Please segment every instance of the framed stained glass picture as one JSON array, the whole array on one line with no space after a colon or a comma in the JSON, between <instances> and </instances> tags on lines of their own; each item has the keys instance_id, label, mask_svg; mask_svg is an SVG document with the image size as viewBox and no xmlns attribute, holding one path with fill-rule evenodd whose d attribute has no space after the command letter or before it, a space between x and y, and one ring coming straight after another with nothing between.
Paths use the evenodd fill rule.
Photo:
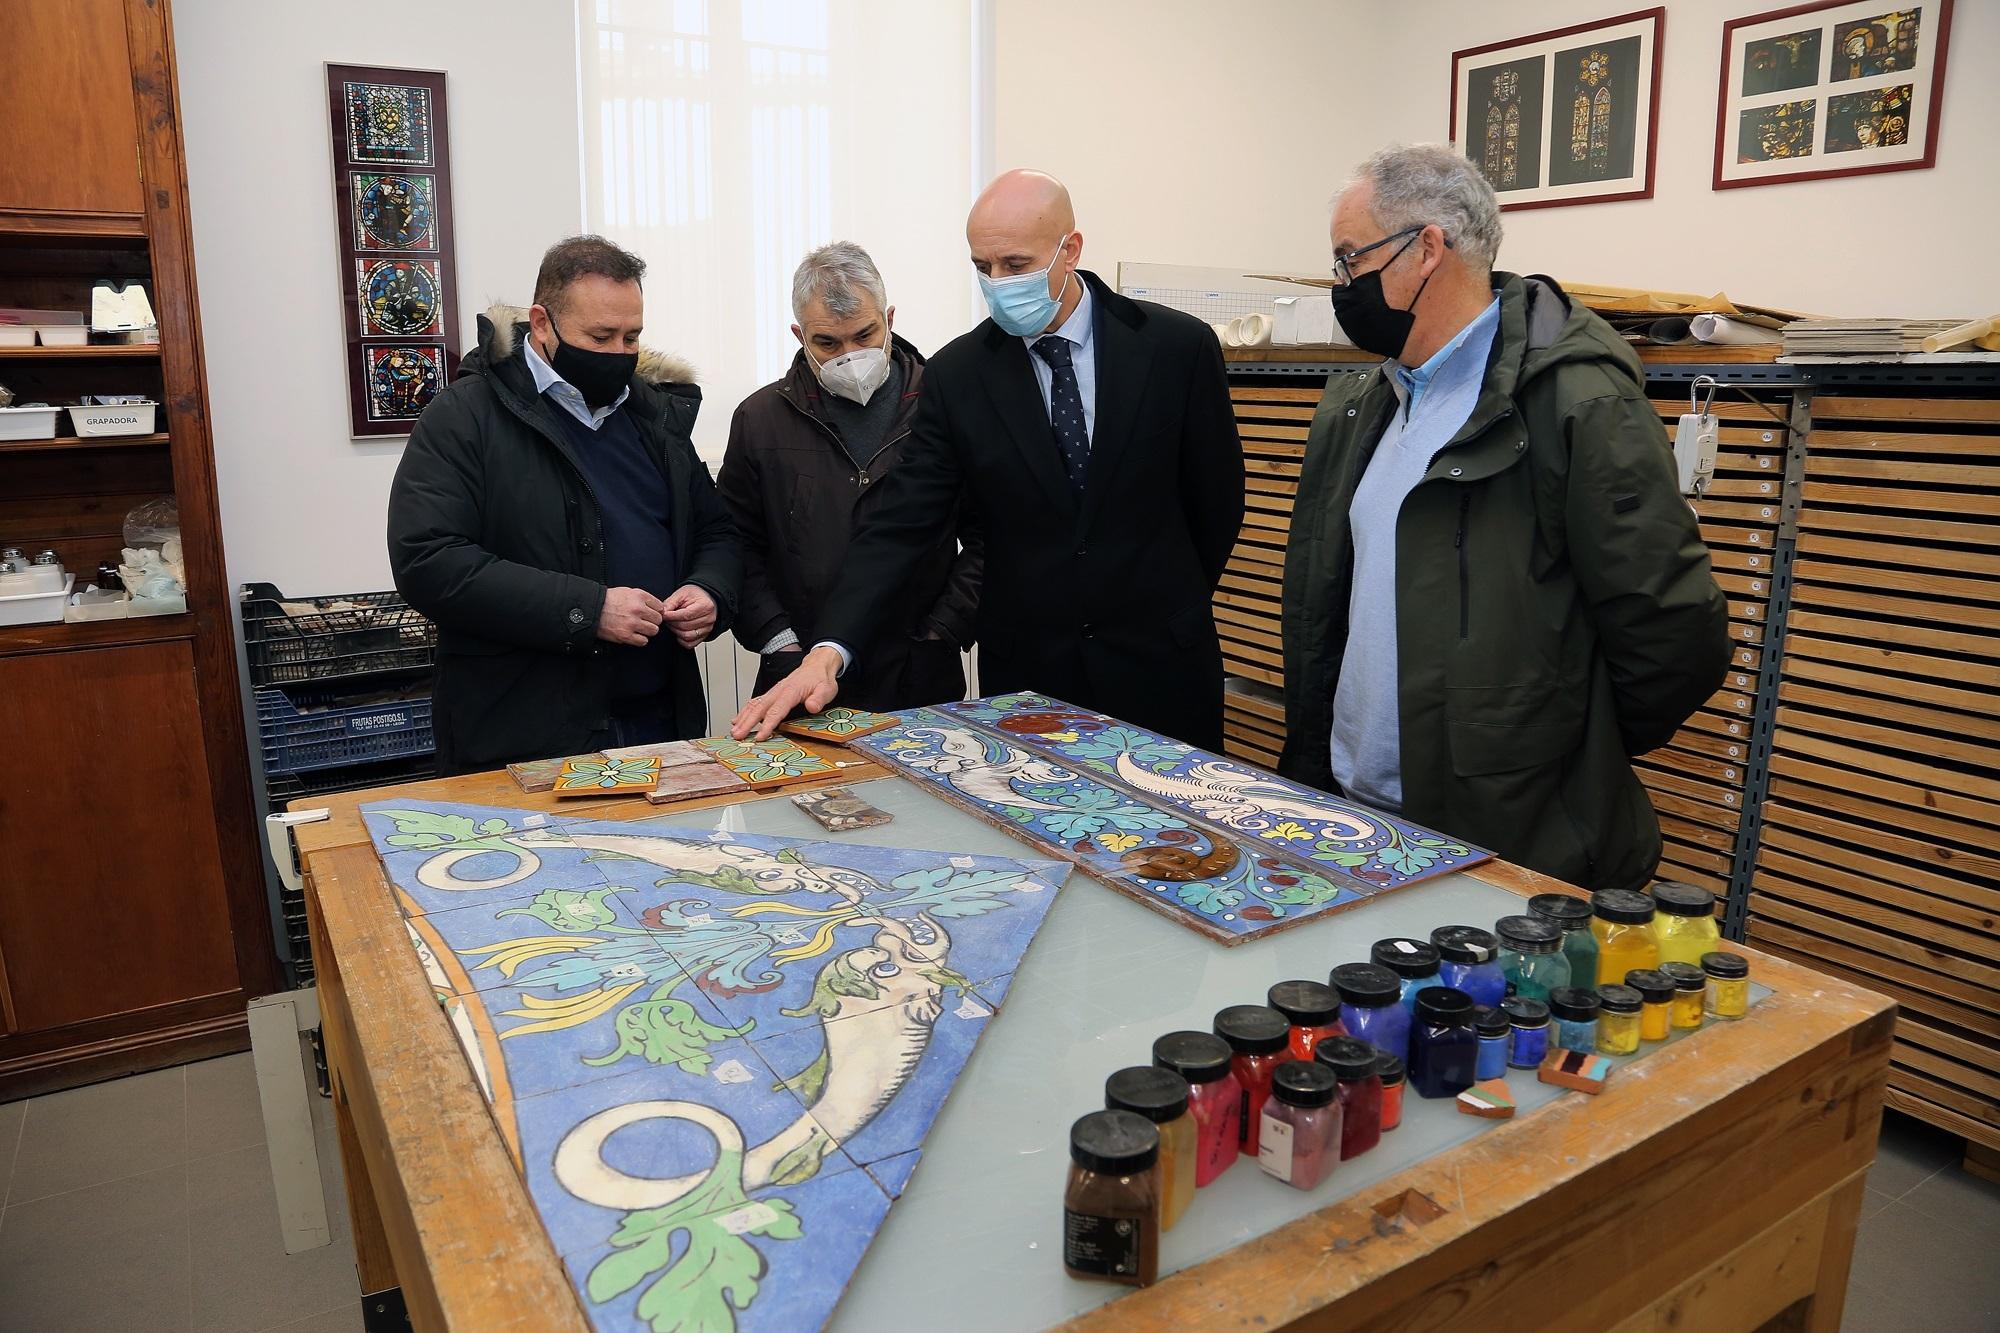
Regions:
<instances>
[{"instance_id":1,"label":"framed stained glass picture","mask_svg":"<svg viewBox=\"0 0 2000 1333\"><path fill-rule=\"evenodd\" d=\"M1453 55L1450 138L1490 180L1504 210L1651 197L1653 191L1663 7L1461 50Z\"/></svg>"},{"instance_id":2,"label":"framed stained glass picture","mask_svg":"<svg viewBox=\"0 0 2000 1333\"><path fill-rule=\"evenodd\" d=\"M1820 0L1814 3L1734 19L1724 25L1713 184L1718 189L1933 167L1953 0L1894 6L1875 0Z\"/></svg>"},{"instance_id":3,"label":"framed stained glass picture","mask_svg":"<svg viewBox=\"0 0 2000 1333\"><path fill-rule=\"evenodd\" d=\"M350 391L350 433L356 438L406 436L421 413L456 372L457 316L445 76L442 72L328 64L326 70L347 371Z\"/></svg>"}]
</instances>

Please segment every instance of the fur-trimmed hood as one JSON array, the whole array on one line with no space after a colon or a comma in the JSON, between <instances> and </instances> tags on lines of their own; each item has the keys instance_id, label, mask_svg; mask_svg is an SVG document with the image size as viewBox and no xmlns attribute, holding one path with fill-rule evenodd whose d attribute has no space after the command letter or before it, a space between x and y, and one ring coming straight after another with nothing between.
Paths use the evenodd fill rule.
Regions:
<instances>
[{"instance_id":1,"label":"fur-trimmed hood","mask_svg":"<svg viewBox=\"0 0 2000 1333\"><path fill-rule=\"evenodd\" d=\"M489 306L481 322L481 346L490 362L499 363L513 355L519 333L529 322L529 308L505 303L496 303ZM642 382L650 385L695 384L699 382L698 373L692 363L677 355L649 347L641 347L635 376Z\"/></svg>"}]
</instances>

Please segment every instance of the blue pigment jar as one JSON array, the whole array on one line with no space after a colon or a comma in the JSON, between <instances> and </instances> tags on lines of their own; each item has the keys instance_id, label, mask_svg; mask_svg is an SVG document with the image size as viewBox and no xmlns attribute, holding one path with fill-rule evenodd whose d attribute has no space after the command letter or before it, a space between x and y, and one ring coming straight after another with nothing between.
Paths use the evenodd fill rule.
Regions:
<instances>
[{"instance_id":1,"label":"blue pigment jar","mask_svg":"<svg viewBox=\"0 0 2000 1333\"><path fill-rule=\"evenodd\" d=\"M1504 1077L1507 1066L1511 1023L1508 1017L1501 1009L1482 1005L1475 1008L1474 1028L1478 1038L1476 1073L1478 1081Z\"/></svg>"},{"instance_id":2,"label":"blue pigment jar","mask_svg":"<svg viewBox=\"0 0 2000 1333\"><path fill-rule=\"evenodd\" d=\"M1548 1003L1553 1028L1552 1043L1559 1049L1596 1052L1596 1026L1601 1007L1600 999L1595 990L1582 987L1565 987L1552 991Z\"/></svg>"},{"instance_id":3,"label":"blue pigment jar","mask_svg":"<svg viewBox=\"0 0 2000 1333\"><path fill-rule=\"evenodd\" d=\"M1477 1004L1497 1007L1506 996L1506 978L1498 956L1498 942L1491 932L1471 926L1453 925L1433 929L1430 939L1440 954L1439 980L1444 987L1464 991Z\"/></svg>"},{"instance_id":4,"label":"blue pigment jar","mask_svg":"<svg viewBox=\"0 0 2000 1333\"><path fill-rule=\"evenodd\" d=\"M1548 1050L1550 1031L1550 1010L1548 1004L1540 1000L1516 996L1503 1001L1502 1010L1510 1022L1509 1066L1522 1069L1537 1069L1543 1063Z\"/></svg>"},{"instance_id":5,"label":"blue pigment jar","mask_svg":"<svg viewBox=\"0 0 2000 1333\"><path fill-rule=\"evenodd\" d=\"M1401 992L1399 978L1387 968L1368 963L1347 963L1335 967L1330 974L1330 983L1341 996L1340 1021L1348 1034L1398 1058L1407 1058L1412 1019L1401 1003Z\"/></svg>"},{"instance_id":6,"label":"blue pigment jar","mask_svg":"<svg viewBox=\"0 0 2000 1333\"><path fill-rule=\"evenodd\" d=\"M1408 1061L1408 1082L1423 1099L1453 1098L1477 1082L1478 1036L1473 1026L1474 1002L1467 993L1453 988L1431 987L1418 992L1412 1028Z\"/></svg>"},{"instance_id":7,"label":"blue pigment jar","mask_svg":"<svg viewBox=\"0 0 2000 1333\"><path fill-rule=\"evenodd\" d=\"M1437 948L1425 941L1410 938L1395 937L1376 941L1371 947L1371 962L1396 974L1401 984L1401 1002L1406 1011L1413 1010L1415 993L1424 987L1442 984L1439 974L1439 956Z\"/></svg>"}]
</instances>

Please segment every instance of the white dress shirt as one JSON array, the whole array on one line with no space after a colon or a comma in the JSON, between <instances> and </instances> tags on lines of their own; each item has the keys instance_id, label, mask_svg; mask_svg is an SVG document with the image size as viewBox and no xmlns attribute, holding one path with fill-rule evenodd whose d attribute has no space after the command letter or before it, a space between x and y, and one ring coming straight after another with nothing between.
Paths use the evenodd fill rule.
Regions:
<instances>
[{"instance_id":1,"label":"white dress shirt","mask_svg":"<svg viewBox=\"0 0 2000 1333\"><path fill-rule=\"evenodd\" d=\"M623 389L613 403L600 409L591 410L580 391L561 377L536 349L532 339L523 338L523 345L527 364L536 385L537 393L549 396L589 430L597 431L606 419L621 406L629 395L629 386Z\"/></svg>"}]
</instances>

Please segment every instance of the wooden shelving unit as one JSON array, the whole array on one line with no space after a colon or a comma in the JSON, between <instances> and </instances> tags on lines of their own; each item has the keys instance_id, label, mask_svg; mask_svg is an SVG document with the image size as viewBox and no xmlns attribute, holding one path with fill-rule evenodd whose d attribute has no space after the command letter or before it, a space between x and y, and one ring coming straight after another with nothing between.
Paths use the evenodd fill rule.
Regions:
<instances>
[{"instance_id":1,"label":"wooden shelving unit","mask_svg":"<svg viewBox=\"0 0 2000 1333\"><path fill-rule=\"evenodd\" d=\"M0 347L0 361L26 362L49 361L131 360L157 360L162 356L159 345L133 344L70 347L60 346Z\"/></svg>"},{"instance_id":2,"label":"wooden shelving unit","mask_svg":"<svg viewBox=\"0 0 2000 1333\"><path fill-rule=\"evenodd\" d=\"M140 435L94 437L62 436L36 440L0 440L0 452L49 452L142 447L169 444L170 436L164 432Z\"/></svg>"}]
</instances>

